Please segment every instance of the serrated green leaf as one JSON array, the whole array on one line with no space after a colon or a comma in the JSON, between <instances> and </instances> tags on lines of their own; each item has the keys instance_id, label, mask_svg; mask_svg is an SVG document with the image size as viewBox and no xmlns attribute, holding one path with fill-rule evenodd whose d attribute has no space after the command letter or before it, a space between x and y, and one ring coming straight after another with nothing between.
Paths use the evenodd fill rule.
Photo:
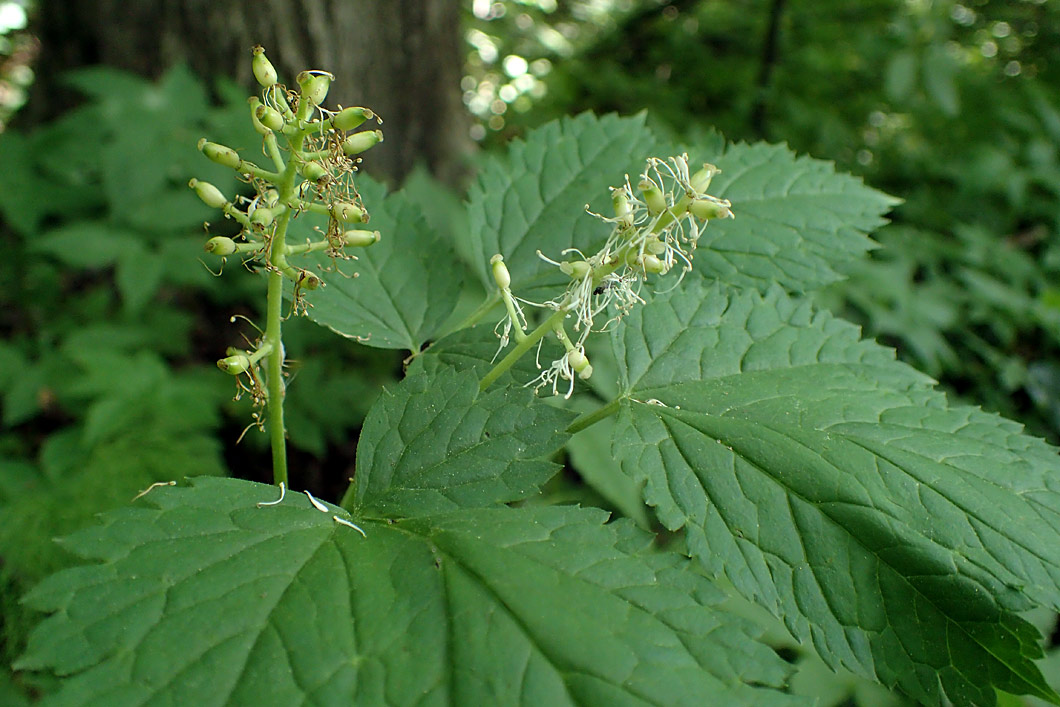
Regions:
<instances>
[{"instance_id":1,"label":"serrated green leaf","mask_svg":"<svg viewBox=\"0 0 1060 707\"><path fill-rule=\"evenodd\" d=\"M525 140L513 141L506 156L490 159L469 193L469 204L471 251L481 254L472 266L490 291L497 289L488 268L489 259L496 253L502 254L511 274L513 290L526 296L527 289L553 274L536 255L537 249L552 257L559 257L562 250L573 247L589 251L607 237L608 227L584 211L587 205L596 212L612 212L609 187L620 184L626 173L639 174L658 142L645 125L645 114L623 119L612 114L599 118L589 113L552 122L529 133Z\"/></svg>"},{"instance_id":2,"label":"serrated green leaf","mask_svg":"<svg viewBox=\"0 0 1060 707\"><path fill-rule=\"evenodd\" d=\"M68 427L48 437L41 454L42 474L26 478L16 494L0 510L0 553L4 558L0 595L5 606L14 606L20 595L50 573L77 564L78 560L56 543L55 539L92 523L101 511L128 506L130 499L153 483L182 478L189 474L220 474L224 472L220 446L215 436L188 431L178 436L164 426L147 421L97 446L83 445L78 427ZM20 611L5 614L6 635L21 642L38 619L34 612ZM13 651L16 646L8 644L7 651Z\"/></svg>"},{"instance_id":3,"label":"serrated green leaf","mask_svg":"<svg viewBox=\"0 0 1060 707\"><path fill-rule=\"evenodd\" d=\"M337 263L341 271L319 272L327 285L322 293L307 296L313 306L309 311L310 318L344 336L354 338L369 346L418 352L424 343L436 334L458 300L464 266L458 261L451 247L428 228L420 207L400 191L387 196L384 185L361 178L357 187L372 218L368 227L381 233L381 240L368 248L356 249L357 261ZM325 257L317 262L330 267Z\"/></svg>"},{"instance_id":4,"label":"serrated green leaf","mask_svg":"<svg viewBox=\"0 0 1060 707\"><path fill-rule=\"evenodd\" d=\"M833 163L797 156L783 145L735 144L715 160L722 172L711 181L710 193L730 200L735 218L712 220L701 234L695 255L693 272L729 285L765 289L777 282L789 291L809 291L842 278L844 264L859 258L875 244L866 234L887 222L881 217L899 200L864 185L860 178L836 173Z\"/></svg>"},{"instance_id":5,"label":"serrated green leaf","mask_svg":"<svg viewBox=\"0 0 1060 707\"><path fill-rule=\"evenodd\" d=\"M745 624L717 608L723 595L671 556L645 552L651 538L625 523L605 525L606 513L570 507L480 509L393 523L362 521L367 537L332 520L341 511L317 512L302 495L290 494L278 507L254 507L274 496L273 488L238 480L198 479L190 489L157 488L145 497L150 505L107 514L103 524L66 540L69 550L103 562L53 575L27 597L30 606L55 613L34 631L18 669L50 670L67 677L50 705L174 703L202 705L403 704L551 704L764 705L793 703L792 697L759 686L781 686L788 670L771 651L747 637Z\"/></svg>"},{"instance_id":6,"label":"serrated green leaf","mask_svg":"<svg viewBox=\"0 0 1060 707\"><path fill-rule=\"evenodd\" d=\"M475 374L444 369L434 374L411 375L393 389L384 392L366 418L358 444L355 505L359 516L409 517L520 500L532 494L559 469L559 465L540 458L560 448L568 436L564 431L574 414L534 401L533 391L521 388L497 388L480 394Z\"/></svg>"},{"instance_id":7,"label":"serrated green leaf","mask_svg":"<svg viewBox=\"0 0 1060 707\"><path fill-rule=\"evenodd\" d=\"M928 378L893 360L893 352L861 339L856 328L773 290L766 296L688 285L633 313L613 339L630 396L615 434L616 451L628 473L647 482L646 498L669 529L685 527L690 549L711 572L727 574L740 591L783 617L795 636L812 640L822 657L931 703L945 695L956 704L994 704L994 687L1056 699L1032 661L1041 656L1035 629L1011 612L1027 609L1029 600L1055 607L1060 603L1060 496L1056 491L1060 464L1053 449L1021 434L1018 425L968 407L950 407Z\"/></svg>"}]
</instances>

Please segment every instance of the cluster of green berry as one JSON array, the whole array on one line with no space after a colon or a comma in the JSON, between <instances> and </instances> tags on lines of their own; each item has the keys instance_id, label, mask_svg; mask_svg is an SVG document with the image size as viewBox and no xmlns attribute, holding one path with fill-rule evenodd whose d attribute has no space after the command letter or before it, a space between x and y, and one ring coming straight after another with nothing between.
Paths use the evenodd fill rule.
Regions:
<instances>
[{"instance_id":1,"label":"cluster of green berry","mask_svg":"<svg viewBox=\"0 0 1060 707\"><path fill-rule=\"evenodd\" d=\"M249 350L230 349L217 366L236 377L246 373L250 383L240 388L251 393L256 406L270 404L283 393L281 381L264 382L258 370L259 360L273 354L277 365L268 367L265 378L277 378L283 362L280 307L285 279L294 282L293 312L304 313L307 305L302 293L322 286L321 276L311 270L290 264L291 257L321 251L333 260L354 258L345 249L370 246L379 240L380 233L363 228L369 219L353 181L362 153L383 140L381 130L354 131L370 119L381 122L369 108L355 107L327 110L321 105L335 76L325 71L302 71L297 77L298 91L279 84L276 70L259 45L253 49L252 68L263 93L250 99L250 120L262 139L262 153L272 164L268 169L243 158L235 149L202 139L197 147L209 160L234 170L253 188L254 196L240 196L230 200L214 185L193 178L188 184L207 205L219 209L242 227L237 237L215 236L206 241L205 250L220 257L235 256L259 262L269 277L267 328ZM306 213L319 214L327 218L327 227L316 229L320 237L301 243L287 243L287 230L291 219Z\"/></svg>"}]
</instances>

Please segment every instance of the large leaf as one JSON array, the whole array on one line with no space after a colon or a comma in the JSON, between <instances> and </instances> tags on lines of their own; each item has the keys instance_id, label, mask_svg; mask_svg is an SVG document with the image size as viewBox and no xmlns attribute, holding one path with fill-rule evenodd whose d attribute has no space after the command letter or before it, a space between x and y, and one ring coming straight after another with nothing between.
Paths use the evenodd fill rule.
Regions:
<instances>
[{"instance_id":1,"label":"large leaf","mask_svg":"<svg viewBox=\"0 0 1060 707\"><path fill-rule=\"evenodd\" d=\"M317 262L330 268L319 272L327 285L321 293L309 295L312 306L308 314L312 319L344 336L355 338L369 346L418 352L423 344L434 335L451 312L458 298L464 269L449 245L429 229L420 208L402 192L386 195L385 186L367 179L360 179L358 187L371 216L369 227L381 233L381 240L370 247L356 250L354 262L339 261L336 269L323 257Z\"/></svg>"},{"instance_id":2,"label":"large leaf","mask_svg":"<svg viewBox=\"0 0 1060 707\"><path fill-rule=\"evenodd\" d=\"M30 594L30 605L55 613L35 630L19 669L49 669L67 677L51 705L195 704L341 705L786 704L793 698L760 686L780 686L787 669L770 650L748 638L743 623L717 608L721 593L671 556L647 553L650 537L625 523L605 525L605 512L569 507L479 509L391 523L361 520L366 537L332 519L342 511L317 512L304 496L291 494L278 507L254 507L275 494L273 488L238 480L200 479L190 488L160 488L145 497L151 505L107 514L103 525L71 537L66 544L75 553L101 562L55 574Z\"/></svg>"},{"instance_id":3,"label":"large leaf","mask_svg":"<svg viewBox=\"0 0 1060 707\"><path fill-rule=\"evenodd\" d=\"M1060 607L1060 460L1045 444L1020 434L1020 426L972 408L950 407L928 378L895 361L892 352L860 338L857 328L772 291L764 297L689 284L632 314L613 339L629 396L615 433L615 450L627 472L646 483L646 498L669 529L686 528L690 549L711 572L727 574L740 591L783 617L795 636L812 640L821 656L934 704L944 695L957 704L993 704L993 687L1055 699L1032 661L1041 655L1034 628L1013 614L1033 602Z\"/></svg>"},{"instance_id":4,"label":"large leaf","mask_svg":"<svg viewBox=\"0 0 1060 707\"><path fill-rule=\"evenodd\" d=\"M899 201L864 185L859 178L835 173L834 164L795 155L784 146L733 144L723 155L693 153L693 159L714 160L723 172L713 180L710 192L731 200L736 218L712 221L702 234L694 261L696 273L730 284L764 289L776 282L793 291L808 291L842 278L843 266L875 245L866 234L886 222L881 216ZM537 286L562 284L562 279L537 259L536 250L557 259L564 249L573 247L592 253L606 235L609 227L583 210L585 206L605 215L612 210L608 187L619 185L626 175L639 175L647 157L666 157L665 148L644 126L643 117L625 118L585 115L554 122L528 134L526 141L513 142L506 157L489 160L470 192L471 251L482 254L473 266L487 288L494 288L488 268L489 257L501 253L511 273L513 290L526 296Z\"/></svg>"},{"instance_id":5,"label":"large leaf","mask_svg":"<svg viewBox=\"0 0 1060 707\"><path fill-rule=\"evenodd\" d=\"M539 458L561 447L568 436L563 432L574 414L534 401L533 391L523 388L498 388L480 394L476 375L444 368L435 375L420 374L409 376L392 391L385 391L366 418L358 444L355 505L359 515L390 517L414 516L518 500L532 494L559 469L558 465Z\"/></svg>"},{"instance_id":6,"label":"large leaf","mask_svg":"<svg viewBox=\"0 0 1060 707\"><path fill-rule=\"evenodd\" d=\"M536 250L556 259L564 249L574 247L589 251L600 244L609 231L606 225L585 212L586 205L598 213L612 211L609 187L621 184L626 174L639 174L658 143L644 124L644 114L625 119L610 115L599 118L587 113L574 118L563 118L530 132L525 141L513 141L506 156L490 159L469 192L471 251L481 254L473 266L486 287L496 289L487 265L494 254L502 254L510 272L514 291L525 296L528 288L541 283L543 277L556 273L537 257Z\"/></svg>"},{"instance_id":7,"label":"large leaf","mask_svg":"<svg viewBox=\"0 0 1060 707\"><path fill-rule=\"evenodd\" d=\"M832 163L794 155L785 145L735 144L715 161L722 171L712 182L710 192L732 201L735 218L711 221L699 239L694 261L694 273L732 285L764 289L777 282L790 291L808 291L842 278L843 264L859 258L875 244L865 235L886 222L881 216L899 201L864 185L859 178L836 173Z\"/></svg>"}]
</instances>

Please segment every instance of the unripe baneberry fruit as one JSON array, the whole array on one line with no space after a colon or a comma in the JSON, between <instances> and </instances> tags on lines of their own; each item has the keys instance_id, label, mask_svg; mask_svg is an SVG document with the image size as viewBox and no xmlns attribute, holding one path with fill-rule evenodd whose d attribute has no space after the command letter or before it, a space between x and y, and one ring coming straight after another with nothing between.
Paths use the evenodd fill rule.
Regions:
<instances>
[{"instance_id":1,"label":"unripe baneberry fruit","mask_svg":"<svg viewBox=\"0 0 1060 707\"><path fill-rule=\"evenodd\" d=\"M256 79L261 86L267 88L272 86L278 82L278 75L272 64L265 55L265 49L260 45L256 45L252 50L253 54L252 63L252 70Z\"/></svg>"},{"instance_id":2,"label":"unripe baneberry fruit","mask_svg":"<svg viewBox=\"0 0 1060 707\"><path fill-rule=\"evenodd\" d=\"M188 184L205 204L214 208L221 208L228 202L221 191L212 184L192 178Z\"/></svg>"}]
</instances>

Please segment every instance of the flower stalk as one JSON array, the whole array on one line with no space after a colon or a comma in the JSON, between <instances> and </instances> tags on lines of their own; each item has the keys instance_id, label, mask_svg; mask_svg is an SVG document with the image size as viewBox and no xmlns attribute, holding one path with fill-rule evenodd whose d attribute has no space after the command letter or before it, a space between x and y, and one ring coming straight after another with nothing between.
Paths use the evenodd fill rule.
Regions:
<instances>
[{"instance_id":1,"label":"flower stalk","mask_svg":"<svg viewBox=\"0 0 1060 707\"><path fill-rule=\"evenodd\" d=\"M297 76L298 90L290 90L278 82L278 74L261 47L253 48L252 71L263 88L262 96L249 99L251 124L262 137L262 154L273 163L274 172L245 159L234 149L202 138L197 146L209 160L235 170L257 193L252 197L239 196L231 201L215 186L193 179L189 185L207 205L219 209L242 227L237 237L215 236L207 241L205 249L217 257L237 256L263 264L267 279L266 325L248 350L231 349L217 366L237 379L237 398L248 392L255 407L264 410L264 417L255 410L253 425L268 433L272 452L274 484L289 486L283 404L285 393L285 351L283 343L283 295L289 280L293 291L292 313L304 314L310 305L304 300L304 292L324 286L321 277L311 270L291 264L290 258L321 251L333 260L354 258L343 250L348 247L367 247L379 240L379 232L348 228L369 220L353 182L359 159L351 158L346 146L353 143L363 151L383 140L381 131L349 132L376 115L367 108L346 108L336 112L321 107L334 76L323 71L305 71ZM306 212L327 216L329 225L319 238L295 245L286 243L291 220Z\"/></svg>"}]
</instances>

